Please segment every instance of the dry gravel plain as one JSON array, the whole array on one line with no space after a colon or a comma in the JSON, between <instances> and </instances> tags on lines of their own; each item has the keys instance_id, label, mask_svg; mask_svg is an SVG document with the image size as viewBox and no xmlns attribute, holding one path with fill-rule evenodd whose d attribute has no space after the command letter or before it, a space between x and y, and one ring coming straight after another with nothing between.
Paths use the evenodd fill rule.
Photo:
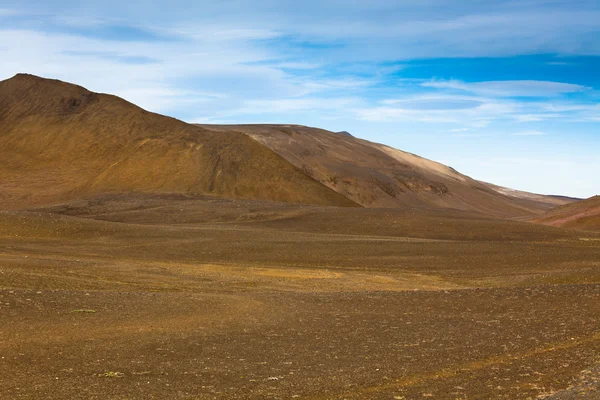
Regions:
<instances>
[{"instance_id":1,"label":"dry gravel plain","mask_svg":"<svg viewBox=\"0 0 600 400\"><path fill-rule=\"evenodd\" d=\"M600 399L600 234L498 220L456 212L377 209L347 209L163 195L149 196L113 195L33 210L0 212L0 399L571 399Z\"/></svg>"}]
</instances>

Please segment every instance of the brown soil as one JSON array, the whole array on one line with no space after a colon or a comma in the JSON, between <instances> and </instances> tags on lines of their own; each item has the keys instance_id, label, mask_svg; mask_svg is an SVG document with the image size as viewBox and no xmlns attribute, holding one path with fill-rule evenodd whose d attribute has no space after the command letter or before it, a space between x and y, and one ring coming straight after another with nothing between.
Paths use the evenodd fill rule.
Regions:
<instances>
[{"instance_id":1,"label":"brown soil","mask_svg":"<svg viewBox=\"0 0 600 400\"><path fill-rule=\"evenodd\" d=\"M533 399L539 396L567 396L584 387L588 394L597 389L594 372L600 364L600 238L598 234L478 217L464 213L321 207L173 195L118 195L84 200L31 211L0 212L0 371L0 398L15 399L403 399Z\"/></svg>"}]
</instances>

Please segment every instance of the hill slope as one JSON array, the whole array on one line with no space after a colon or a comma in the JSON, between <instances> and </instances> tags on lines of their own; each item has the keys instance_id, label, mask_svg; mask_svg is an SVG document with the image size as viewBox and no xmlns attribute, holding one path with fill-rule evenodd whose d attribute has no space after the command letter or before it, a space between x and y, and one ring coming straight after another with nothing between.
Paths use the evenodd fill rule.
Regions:
<instances>
[{"instance_id":1,"label":"hill slope","mask_svg":"<svg viewBox=\"0 0 600 400\"><path fill-rule=\"evenodd\" d=\"M555 208L551 210L540 218L535 219L532 221L547 225L577 229L592 230L600 231L600 196L595 196L589 199Z\"/></svg>"},{"instance_id":2,"label":"hill slope","mask_svg":"<svg viewBox=\"0 0 600 400\"><path fill-rule=\"evenodd\" d=\"M20 74L0 83L0 160L0 208L17 208L67 200L101 193L124 192L170 192L190 194L210 194L227 197L355 207L353 202L317 182L277 154L243 134L232 132L228 134L217 133L170 118L148 112L115 96L94 93L76 85Z\"/></svg>"},{"instance_id":3,"label":"hill slope","mask_svg":"<svg viewBox=\"0 0 600 400\"><path fill-rule=\"evenodd\" d=\"M208 130L227 131L233 130L245 133L267 146L320 182L364 207L412 207L428 209L451 208L468 211L474 211L493 216L515 218L540 214L558 205L565 204L571 200L520 192L518 196L503 193L498 187L474 180L445 165L384 145L319 129L293 125L243 125L229 126L201 125Z\"/></svg>"},{"instance_id":4,"label":"hill slope","mask_svg":"<svg viewBox=\"0 0 600 400\"><path fill-rule=\"evenodd\" d=\"M44 205L112 193L169 193L289 202L319 205L433 209L456 209L505 218L530 218L571 200L512 191L474 180L444 165L383 145L356 138L346 132L337 133L295 125L239 125L233 126L191 125L175 119L148 112L115 96L93 93L79 86L29 75L20 74L0 83L0 194L0 208L21 208Z\"/></svg>"},{"instance_id":5,"label":"hill slope","mask_svg":"<svg viewBox=\"0 0 600 400\"><path fill-rule=\"evenodd\" d=\"M583 200L580 198L556 195L544 195L522 191L500 186L491 183L480 181L479 182L506 196L529 200L536 202L545 204L553 208L559 206Z\"/></svg>"}]
</instances>

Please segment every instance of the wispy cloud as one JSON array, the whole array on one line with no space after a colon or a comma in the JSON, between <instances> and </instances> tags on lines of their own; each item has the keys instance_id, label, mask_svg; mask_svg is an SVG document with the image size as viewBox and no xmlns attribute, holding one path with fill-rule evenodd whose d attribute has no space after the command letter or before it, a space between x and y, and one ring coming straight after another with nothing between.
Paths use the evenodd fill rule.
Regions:
<instances>
[{"instance_id":1,"label":"wispy cloud","mask_svg":"<svg viewBox=\"0 0 600 400\"><path fill-rule=\"evenodd\" d=\"M469 131L469 128L453 128L455 129L450 129L449 132L456 133L464 132Z\"/></svg>"},{"instance_id":2,"label":"wispy cloud","mask_svg":"<svg viewBox=\"0 0 600 400\"><path fill-rule=\"evenodd\" d=\"M514 133L513 135L516 136L540 136L547 135L547 133L545 132L540 131L536 130L526 130L528 131L523 131Z\"/></svg>"},{"instance_id":3,"label":"wispy cloud","mask_svg":"<svg viewBox=\"0 0 600 400\"><path fill-rule=\"evenodd\" d=\"M542 159L530 157L496 157L484 162L482 162L481 165L492 165L513 164L529 166L559 166L561 167L578 165L573 161L569 160L553 159Z\"/></svg>"},{"instance_id":4,"label":"wispy cloud","mask_svg":"<svg viewBox=\"0 0 600 400\"><path fill-rule=\"evenodd\" d=\"M51 26L52 30L72 35L86 37L108 41L129 42L150 42L165 41L169 42L173 41L184 40L184 37L167 32L133 25L118 25L107 23L95 23L97 24L75 25L59 25Z\"/></svg>"},{"instance_id":5,"label":"wispy cloud","mask_svg":"<svg viewBox=\"0 0 600 400\"><path fill-rule=\"evenodd\" d=\"M543 81L525 80L499 81L473 82L466 82L454 80L433 80L428 82L423 83L422 86L440 89L452 89L486 96L503 97L549 97L569 93L580 92L591 89L581 85L567 83Z\"/></svg>"},{"instance_id":6,"label":"wispy cloud","mask_svg":"<svg viewBox=\"0 0 600 400\"><path fill-rule=\"evenodd\" d=\"M589 121L596 121L600 116L600 105L592 104L575 100L547 101L520 101L514 98L459 95L451 95L442 91L436 94L409 96L404 100L390 99L382 100L377 104L355 110L357 118L374 122L412 122L435 123L451 123L463 125L459 129L468 129L474 127L485 127L496 121L517 122L522 124L535 123L542 123L546 121ZM539 135L544 131L536 130L519 131L519 135Z\"/></svg>"},{"instance_id":7,"label":"wispy cloud","mask_svg":"<svg viewBox=\"0 0 600 400\"><path fill-rule=\"evenodd\" d=\"M84 60L87 58L104 60L108 59L112 59L116 61L125 63L130 64L147 64L156 63L160 62L159 59L146 56L138 55L132 55L125 53L112 52L108 51L103 52L97 51L65 51L64 54L68 56L74 56Z\"/></svg>"},{"instance_id":8,"label":"wispy cloud","mask_svg":"<svg viewBox=\"0 0 600 400\"><path fill-rule=\"evenodd\" d=\"M259 97L299 95L307 91L303 84L294 82L281 68L250 64L272 57L269 53L249 42L230 41L199 41L190 46L189 41L164 43L160 41L122 42L56 32L40 32L29 30L8 30L0 28L0 45L3 61L0 65L0 76L8 77L18 72L27 72L78 83L97 91L114 93L153 111L164 112L188 109L190 114L197 113L189 107L189 96L181 96L181 86L188 92L196 92L201 99L206 91L241 99L253 95ZM227 104L215 104L215 108L236 107L235 99ZM165 94L168 89L174 93L165 101ZM157 96L147 96L154 92Z\"/></svg>"},{"instance_id":9,"label":"wispy cloud","mask_svg":"<svg viewBox=\"0 0 600 400\"><path fill-rule=\"evenodd\" d=\"M311 98L302 97L304 98L279 99L275 100L249 100L243 103L242 107L235 111L239 113L251 114L264 113L270 114L296 112L300 111L311 112L327 110L334 110L336 111L341 109L355 107L360 104L360 100L355 98L337 98L333 99Z\"/></svg>"},{"instance_id":10,"label":"wispy cloud","mask_svg":"<svg viewBox=\"0 0 600 400\"><path fill-rule=\"evenodd\" d=\"M382 100L381 104L390 106L394 106L399 109L408 110L439 111L448 110L450 111L457 110L473 109L483 105L485 100L480 98L467 96L444 95L440 93L441 94L411 96L404 99L390 99Z\"/></svg>"},{"instance_id":11,"label":"wispy cloud","mask_svg":"<svg viewBox=\"0 0 600 400\"><path fill-rule=\"evenodd\" d=\"M10 17L20 15L20 13L19 11L14 9L0 8L0 17Z\"/></svg>"},{"instance_id":12,"label":"wispy cloud","mask_svg":"<svg viewBox=\"0 0 600 400\"><path fill-rule=\"evenodd\" d=\"M573 63L560 61L551 61L546 63L548 64L546 65L564 66L569 66L574 65Z\"/></svg>"}]
</instances>

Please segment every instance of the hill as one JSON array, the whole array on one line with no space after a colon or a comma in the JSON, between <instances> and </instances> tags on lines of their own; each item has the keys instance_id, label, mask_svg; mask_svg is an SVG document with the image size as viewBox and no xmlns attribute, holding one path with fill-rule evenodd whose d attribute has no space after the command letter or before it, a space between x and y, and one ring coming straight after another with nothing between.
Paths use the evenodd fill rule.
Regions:
<instances>
[{"instance_id":1,"label":"hill","mask_svg":"<svg viewBox=\"0 0 600 400\"><path fill-rule=\"evenodd\" d=\"M0 156L4 161L0 167L0 209L28 208L117 193L166 193L196 196L212 195L218 197L333 206L360 206L372 208L396 208L429 210L452 209L477 213L495 217L528 219L571 200L518 192L477 181L439 163L383 145L356 138L346 132L335 132L295 125L194 125L146 111L118 97L90 92L81 86L22 74L0 83Z\"/></svg>"},{"instance_id":2,"label":"hill","mask_svg":"<svg viewBox=\"0 0 600 400\"><path fill-rule=\"evenodd\" d=\"M201 125L206 129L217 131L237 131L246 134L273 150L318 181L364 207L437 209L446 208L477 212L496 217L517 218L539 214L571 200L514 191L508 193L502 191L500 187L477 181L445 165L384 145L320 129L294 125Z\"/></svg>"},{"instance_id":3,"label":"hill","mask_svg":"<svg viewBox=\"0 0 600 400\"><path fill-rule=\"evenodd\" d=\"M535 222L553 226L569 228L600 231L600 196L595 196L586 200L565 205L551 210L541 217L533 220Z\"/></svg>"},{"instance_id":4,"label":"hill","mask_svg":"<svg viewBox=\"0 0 600 400\"><path fill-rule=\"evenodd\" d=\"M15 208L64 201L94 194L124 192L168 192L190 194L209 194L225 197L343 206L356 206L353 202L316 181L272 151L243 134L232 132L227 134L217 133L171 118L148 112L115 96L93 93L79 86L29 75L20 74L0 83L0 169L0 208Z\"/></svg>"}]
</instances>

